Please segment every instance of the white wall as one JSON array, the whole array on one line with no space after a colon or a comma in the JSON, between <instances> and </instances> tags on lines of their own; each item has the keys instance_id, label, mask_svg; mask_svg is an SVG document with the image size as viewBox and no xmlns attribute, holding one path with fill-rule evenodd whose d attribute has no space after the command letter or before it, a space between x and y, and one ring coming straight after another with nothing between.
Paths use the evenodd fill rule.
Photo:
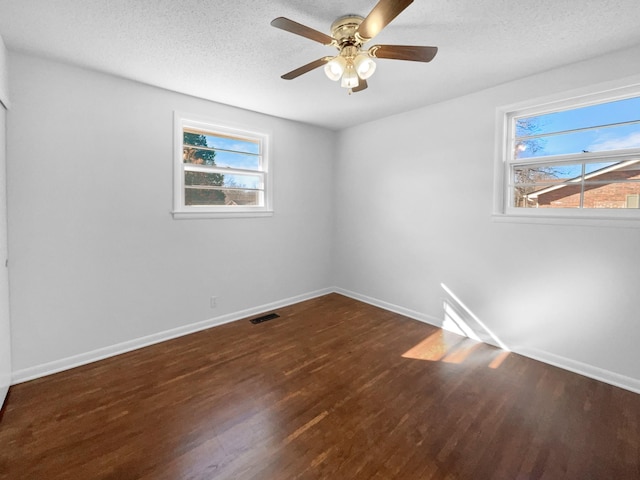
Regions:
<instances>
[{"instance_id":1,"label":"white wall","mask_svg":"<svg viewBox=\"0 0 640 480\"><path fill-rule=\"evenodd\" d=\"M7 56L8 58L8 53L4 44L2 37L0 37L0 102L5 104L5 106L8 106L9 97L8 80L8 64Z\"/></svg>"},{"instance_id":2,"label":"white wall","mask_svg":"<svg viewBox=\"0 0 640 480\"><path fill-rule=\"evenodd\" d=\"M11 267L14 379L22 380L134 346L139 338L161 339L163 332L179 332L212 317L214 322L270 304L303 298L335 285L349 294L437 323L443 316L441 282L447 285L509 348L640 391L640 364L636 355L640 328L634 294L640 279L640 229L550 226L492 222L495 108L499 106L640 73L640 47L521 80L478 93L353 128L338 133L270 117L19 54L10 54L12 105L8 118L9 239ZM174 221L169 214L172 203L172 111L185 111L273 131L276 215L272 218ZM218 309L209 309L209 296L218 295Z\"/></svg>"},{"instance_id":3,"label":"white wall","mask_svg":"<svg viewBox=\"0 0 640 480\"><path fill-rule=\"evenodd\" d=\"M8 94L6 50L2 39L0 36L0 408L3 403L11 381L11 347L9 301L9 290L7 269L5 263L8 254L7 245L7 206L6 183L6 112L4 105L8 104Z\"/></svg>"},{"instance_id":4,"label":"white wall","mask_svg":"<svg viewBox=\"0 0 640 480\"><path fill-rule=\"evenodd\" d=\"M131 346L132 340L204 321L307 295L330 287L332 207L331 162L336 134L330 131L197 99L125 80L24 55L9 54L13 104L8 116L9 243L12 254L10 277L12 293L14 379L18 381L95 358L115 345ZM172 220L172 153L174 109L272 132L275 216L267 218ZM210 309L209 297L216 294L218 308Z\"/></svg>"},{"instance_id":5,"label":"white wall","mask_svg":"<svg viewBox=\"0 0 640 480\"><path fill-rule=\"evenodd\" d=\"M335 229L336 286L364 298L437 322L443 318L443 282L497 337L513 350L640 391L638 287L640 280L640 229L538 225L491 222L496 107L640 73L640 47L530 77L457 99L348 129L339 135L335 175L337 186Z\"/></svg>"}]
</instances>

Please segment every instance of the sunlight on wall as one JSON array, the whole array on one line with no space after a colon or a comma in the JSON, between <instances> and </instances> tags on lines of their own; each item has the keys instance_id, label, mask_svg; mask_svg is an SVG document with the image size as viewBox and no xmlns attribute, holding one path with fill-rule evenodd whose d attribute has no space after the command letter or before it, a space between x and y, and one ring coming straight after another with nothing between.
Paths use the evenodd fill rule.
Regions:
<instances>
[{"instance_id":1,"label":"sunlight on wall","mask_svg":"<svg viewBox=\"0 0 640 480\"><path fill-rule=\"evenodd\" d=\"M461 364L467 361L486 363L489 368L495 369L499 368L510 354L509 350L449 288L445 284L440 284L448 297L444 301L444 317L443 328L432 334L404 353L401 357L413 359L456 364ZM498 347L498 349L482 348L484 343Z\"/></svg>"},{"instance_id":2,"label":"sunlight on wall","mask_svg":"<svg viewBox=\"0 0 640 480\"><path fill-rule=\"evenodd\" d=\"M504 350L509 351L509 348L472 312L445 284L441 283L441 286L447 295L447 297L444 301L444 305L445 317L443 327L447 329L452 328L456 330L450 330L473 339L498 346Z\"/></svg>"},{"instance_id":3,"label":"sunlight on wall","mask_svg":"<svg viewBox=\"0 0 640 480\"><path fill-rule=\"evenodd\" d=\"M460 335L465 336L477 341L482 341L462 318L461 316L451 304L445 300L443 303L444 311L444 319L442 328L444 329Z\"/></svg>"}]
</instances>

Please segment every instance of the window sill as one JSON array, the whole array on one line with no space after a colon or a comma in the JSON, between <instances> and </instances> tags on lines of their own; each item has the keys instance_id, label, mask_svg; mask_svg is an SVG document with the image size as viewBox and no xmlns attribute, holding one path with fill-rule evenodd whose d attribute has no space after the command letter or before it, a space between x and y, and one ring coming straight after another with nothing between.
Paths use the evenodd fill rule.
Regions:
<instances>
[{"instance_id":1,"label":"window sill","mask_svg":"<svg viewBox=\"0 0 640 480\"><path fill-rule=\"evenodd\" d=\"M579 226L605 227L626 228L640 228L640 216L636 214L632 216L628 215L616 217L590 214L581 215L575 214L535 214L529 213L525 214L513 213L496 213L492 214L492 221L499 223L541 224L548 225Z\"/></svg>"},{"instance_id":2,"label":"window sill","mask_svg":"<svg viewBox=\"0 0 640 480\"><path fill-rule=\"evenodd\" d=\"M223 212L201 211L172 211L171 214L175 220L192 219L213 219L236 218L246 218L269 217L273 216L274 212L271 210L263 210L261 211L227 211Z\"/></svg>"}]
</instances>

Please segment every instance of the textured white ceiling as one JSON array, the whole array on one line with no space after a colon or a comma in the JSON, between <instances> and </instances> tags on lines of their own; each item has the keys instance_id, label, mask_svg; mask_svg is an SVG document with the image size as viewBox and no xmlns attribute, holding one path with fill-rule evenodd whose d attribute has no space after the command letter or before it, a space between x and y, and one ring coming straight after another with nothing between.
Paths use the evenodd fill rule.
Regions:
<instances>
[{"instance_id":1,"label":"textured white ceiling","mask_svg":"<svg viewBox=\"0 0 640 480\"><path fill-rule=\"evenodd\" d=\"M378 0L285 1L232 0L0 0L0 32L9 50L32 53L227 104L336 129L448 99L548 69L640 44L640 0L416 0L369 44L438 45L439 53L430 64L381 59L367 90L348 97L347 91L325 77L321 68L290 81L280 80L280 75L336 50L275 28L268 23L281 15L327 33L333 20L345 14L367 15Z\"/></svg>"}]
</instances>

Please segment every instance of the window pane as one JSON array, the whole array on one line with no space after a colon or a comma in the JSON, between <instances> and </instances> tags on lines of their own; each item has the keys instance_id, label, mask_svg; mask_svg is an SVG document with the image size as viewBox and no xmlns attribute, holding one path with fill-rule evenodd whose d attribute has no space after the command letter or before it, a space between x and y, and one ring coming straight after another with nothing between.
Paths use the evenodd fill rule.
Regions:
<instances>
[{"instance_id":1,"label":"window pane","mask_svg":"<svg viewBox=\"0 0 640 480\"><path fill-rule=\"evenodd\" d=\"M261 170L261 166L260 163L261 157L255 155L251 155L220 151L216 151L215 164L221 167L227 167L250 170Z\"/></svg>"},{"instance_id":2,"label":"window pane","mask_svg":"<svg viewBox=\"0 0 640 480\"><path fill-rule=\"evenodd\" d=\"M185 205L191 206L196 205L222 206L226 204L225 199L226 199L225 192L214 188L205 189L193 188L185 188Z\"/></svg>"},{"instance_id":3,"label":"window pane","mask_svg":"<svg viewBox=\"0 0 640 480\"><path fill-rule=\"evenodd\" d=\"M640 196L640 183L630 182L623 183L591 184L585 182L584 201L584 208L607 208L611 209L628 208L638 208L638 199Z\"/></svg>"},{"instance_id":4,"label":"window pane","mask_svg":"<svg viewBox=\"0 0 640 480\"><path fill-rule=\"evenodd\" d=\"M538 208L580 208L581 202L582 185L580 181L579 183L564 184L546 188L538 189L528 195L529 205Z\"/></svg>"},{"instance_id":5,"label":"window pane","mask_svg":"<svg viewBox=\"0 0 640 480\"><path fill-rule=\"evenodd\" d=\"M543 134L616 123L640 120L640 97L631 98L573 109L517 119L516 124L516 136L522 136L536 134Z\"/></svg>"},{"instance_id":6,"label":"window pane","mask_svg":"<svg viewBox=\"0 0 640 480\"><path fill-rule=\"evenodd\" d=\"M640 159L634 159L621 161L597 164L589 164L585 166L589 169L593 165L600 165L604 166L598 170L590 172L586 179L591 181L632 180L636 180L640 179Z\"/></svg>"},{"instance_id":7,"label":"window pane","mask_svg":"<svg viewBox=\"0 0 640 480\"><path fill-rule=\"evenodd\" d=\"M258 175L224 174L216 173L194 172L185 172L185 185L190 186L217 186L227 188L258 189L262 189L262 177Z\"/></svg>"},{"instance_id":8,"label":"window pane","mask_svg":"<svg viewBox=\"0 0 640 480\"><path fill-rule=\"evenodd\" d=\"M259 176L247 175L231 174L224 174L224 186L230 188L257 189L262 188L262 178Z\"/></svg>"},{"instance_id":9,"label":"window pane","mask_svg":"<svg viewBox=\"0 0 640 480\"><path fill-rule=\"evenodd\" d=\"M589 130L523 140L516 140L515 158L533 158L554 155L571 154L587 152L598 152L632 148L640 148L640 124L633 124L607 128L600 128Z\"/></svg>"},{"instance_id":10,"label":"window pane","mask_svg":"<svg viewBox=\"0 0 640 480\"><path fill-rule=\"evenodd\" d=\"M192 147L185 146L183 149L183 162L185 163L201 165L206 165L213 166L217 164L216 160L217 152Z\"/></svg>"},{"instance_id":11,"label":"window pane","mask_svg":"<svg viewBox=\"0 0 640 480\"><path fill-rule=\"evenodd\" d=\"M557 183L566 182L580 177L582 173L582 164L561 165L555 164L540 164L536 165L513 166L513 180L514 184L541 184L550 185Z\"/></svg>"},{"instance_id":12,"label":"window pane","mask_svg":"<svg viewBox=\"0 0 640 480\"><path fill-rule=\"evenodd\" d=\"M513 205L519 208L636 208L636 195L640 194L640 160L625 160L617 162L598 162L585 165L584 188L581 173L581 165L564 165L543 164L539 166L514 166Z\"/></svg>"},{"instance_id":13,"label":"window pane","mask_svg":"<svg viewBox=\"0 0 640 480\"><path fill-rule=\"evenodd\" d=\"M537 208L537 198L529 196L541 187L538 186L519 186L513 188L513 206L517 208Z\"/></svg>"},{"instance_id":14,"label":"window pane","mask_svg":"<svg viewBox=\"0 0 640 480\"><path fill-rule=\"evenodd\" d=\"M589 163L585 164L585 174L587 175L592 174L597 175L601 172L622 162L598 162L596 163Z\"/></svg>"},{"instance_id":15,"label":"window pane","mask_svg":"<svg viewBox=\"0 0 640 480\"><path fill-rule=\"evenodd\" d=\"M514 194L513 205L518 208L580 208L581 182L574 183L564 183L553 185L548 184L519 186L513 189Z\"/></svg>"},{"instance_id":16,"label":"window pane","mask_svg":"<svg viewBox=\"0 0 640 480\"><path fill-rule=\"evenodd\" d=\"M225 175L217 173L191 172L185 172L185 185L204 186L223 186L225 179Z\"/></svg>"},{"instance_id":17,"label":"window pane","mask_svg":"<svg viewBox=\"0 0 640 480\"><path fill-rule=\"evenodd\" d=\"M195 129L184 128L184 145L203 146L211 148L220 149L244 153L255 154L260 154L260 142L255 140L249 140L238 137L218 135L213 135L209 133Z\"/></svg>"},{"instance_id":18,"label":"window pane","mask_svg":"<svg viewBox=\"0 0 640 480\"><path fill-rule=\"evenodd\" d=\"M185 205L194 206L259 206L263 204L262 198L263 192L259 190L251 190L235 189L229 190L214 188L205 189L195 188L185 188Z\"/></svg>"},{"instance_id":19,"label":"window pane","mask_svg":"<svg viewBox=\"0 0 640 480\"><path fill-rule=\"evenodd\" d=\"M263 204L263 198L264 194L262 188L263 182L261 176L255 175L227 174L196 172L185 172L185 205L191 205L232 206L237 205L254 206Z\"/></svg>"},{"instance_id":20,"label":"window pane","mask_svg":"<svg viewBox=\"0 0 640 480\"><path fill-rule=\"evenodd\" d=\"M231 190L225 191L227 201L227 205L250 206L254 206L259 205L262 203L260 199L264 192L257 190L251 190L235 189Z\"/></svg>"},{"instance_id":21,"label":"window pane","mask_svg":"<svg viewBox=\"0 0 640 480\"><path fill-rule=\"evenodd\" d=\"M270 185L267 169L268 161L268 152L265 148L269 138L267 134L217 125L215 120L210 122L204 119L189 119L180 115L174 115L178 147L175 151L174 174L174 185L181 194L174 195L174 216L180 217L182 214L193 213L206 217L210 212L214 218L220 213L233 210L240 216L251 216L256 212L270 214L270 206L271 192L267 190ZM186 208L191 206L206 207L204 208ZM252 208L240 208L245 205Z\"/></svg>"},{"instance_id":22,"label":"window pane","mask_svg":"<svg viewBox=\"0 0 640 480\"><path fill-rule=\"evenodd\" d=\"M201 148L187 146L183 148L183 157L184 163L196 164L252 170L261 170L261 164L260 166L261 156L231 152L206 150Z\"/></svg>"},{"instance_id":23,"label":"window pane","mask_svg":"<svg viewBox=\"0 0 640 480\"><path fill-rule=\"evenodd\" d=\"M596 209L635 209L640 216L640 95L636 87L624 89L619 92L633 92L634 97L603 102L604 93L583 97L570 106L571 99L555 105L564 105L564 110L546 113L536 113L541 107L523 109L506 114L505 119L511 119L512 136L507 139L508 156L505 160L505 185L510 200L505 207L505 214L511 208L591 209L593 216L627 218L622 212L610 213L592 211ZM600 103L580 107L577 102L594 100ZM631 211L628 216L637 217ZM567 210L567 216L574 216Z\"/></svg>"}]
</instances>

